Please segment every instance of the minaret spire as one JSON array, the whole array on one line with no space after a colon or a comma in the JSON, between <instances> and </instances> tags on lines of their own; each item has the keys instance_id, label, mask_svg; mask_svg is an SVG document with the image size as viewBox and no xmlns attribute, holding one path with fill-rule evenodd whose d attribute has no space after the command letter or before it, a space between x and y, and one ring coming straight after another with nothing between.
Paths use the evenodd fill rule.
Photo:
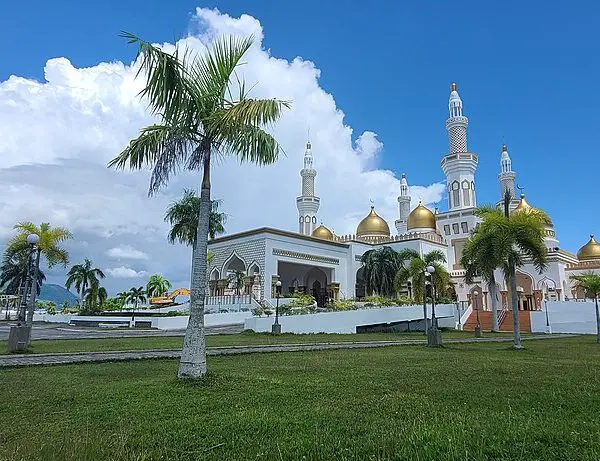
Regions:
<instances>
[{"instance_id":1,"label":"minaret spire","mask_svg":"<svg viewBox=\"0 0 600 461\"><path fill-rule=\"evenodd\" d=\"M406 177L406 173L402 173L400 184L400 195L398 196L399 212L399 218L395 222L395 226L397 230L399 235L405 234L407 231L408 216L410 213L410 205L411 199L410 192Z\"/></svg>"},{"instance_id":2,"label":"minaret spire","mask_svg":"<svg viewBox=\"0 0 600 461\"><path fill-rule=\"evenodd\" d=\"M463 115L463 103L458 92L456 83L451 83L448 106L449 110L449 117L446 122L449 149L447 154L442 158L441 166L447 178L448 194L448 210L456 210L476 207L476 199L474 175L478 164L478 155L468 151L467 136L468 118Z\"/></svg>"},{"instance_id":3,"label":"minaret spire","mask_svg":"<svg viewBox=\"0 0 600 461\"><path fill-rule=\"evenodd\" d=\"M501 202L504 198L505 191L509 191L514 202L518 201L516 196L515 185L516 173L512 169L512 163L505 143L502 147L500 159L500 172L498 176L501 190L500 200Z\"/></svg>"},{"instance_id":4,"label":"minaret spire","mask_svg":"<svg viewBox=\"0 0 600 461\"><path fill-rule=\"evenodd\" d=\"M306 235L311 235L317 226L317 217L316 215L320 205L320 198L315 195L315 183L316 171L313 166L313 161L312 148L310 140L310 130L309 128L304 156L303 168L300 172L301 180L301 196L297 197L297 207L299 214L298 228L300 233Z\"/></svg>"}]
</instances>

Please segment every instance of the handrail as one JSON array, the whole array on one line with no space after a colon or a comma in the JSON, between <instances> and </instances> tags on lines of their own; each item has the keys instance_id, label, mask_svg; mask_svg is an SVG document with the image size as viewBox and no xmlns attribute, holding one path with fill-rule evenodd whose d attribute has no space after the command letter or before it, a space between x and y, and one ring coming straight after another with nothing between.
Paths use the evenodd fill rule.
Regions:
<instances>
[{"instance_id":1,"label":"handrail","mask_svg":"<svg viewBox=\"0 0 600 461\"><path fill-rule=\"evenodd\" d=\"M505 304L504 306L503 304L502 309L499 310L497 314L498 316L498 327L500 328L507 315L509 311L508 307Z\"/></svg>"}]
</instances>

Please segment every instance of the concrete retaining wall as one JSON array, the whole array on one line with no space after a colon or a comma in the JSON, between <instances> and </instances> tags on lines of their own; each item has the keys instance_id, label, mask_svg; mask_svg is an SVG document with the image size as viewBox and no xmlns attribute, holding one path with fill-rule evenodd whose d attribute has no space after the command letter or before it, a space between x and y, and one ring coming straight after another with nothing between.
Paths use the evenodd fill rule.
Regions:
<instances>
[{"instance_id":1,"label":"concrete retaining wall","mask_svg":"<svg viewBox=\"0 0 600 461\"><path fill-rule=\"evenodd\" d=\"M547 301L542 311L531 311L530 314L532 332L546 332L546 308L550 327L552 333L569 333L592 334L596 334L596 327L595 304L591 302L557 301Z\"/></svg>"}]
</instances>

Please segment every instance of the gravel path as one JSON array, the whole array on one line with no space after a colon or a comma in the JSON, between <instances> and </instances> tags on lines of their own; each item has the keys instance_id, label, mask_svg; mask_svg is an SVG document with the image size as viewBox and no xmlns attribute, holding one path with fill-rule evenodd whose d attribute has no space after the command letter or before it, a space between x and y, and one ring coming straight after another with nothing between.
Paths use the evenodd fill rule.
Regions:
<instances>
[{"instance_id":1,"label":"gravel path","mask_svg":"<svg viewBox=\"0 0 600 461\"><path fill-rule=\"evenodd\" d=\"M39 365L52 365L91 362L107 362L165 358L180 358L180 350L157 349L157 350L95 352L64 353L56 354L22 354L0 355L0 367L17 367ZM302 344L288 344L241 346L217 347L207 347L207 355L223 355L253 353L310 351L317 350L367 348L409 345L424 345L427 341L418 339L410 340L324 343ZM445 341L446 344L469 343L505 343L512 342L512 338L495 338L449 339ZM559 334L553 335L544 335L528 337L523 341L572 337L577 335Z\"/></svg>"}]
</instances>

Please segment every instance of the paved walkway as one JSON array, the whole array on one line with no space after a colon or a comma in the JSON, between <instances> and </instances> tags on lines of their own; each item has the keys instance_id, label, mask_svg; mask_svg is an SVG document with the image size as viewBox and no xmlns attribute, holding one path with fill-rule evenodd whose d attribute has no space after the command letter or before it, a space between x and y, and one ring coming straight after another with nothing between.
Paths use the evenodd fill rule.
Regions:
<instances>
[{"instance_id":1,"label":"paved walkway","mask_svg":"<svg viewBox=\"0 0 600 461\"><path fill-rule=\"evenodd\" d=\"M181 350L158 349L154 350L122 351L65 353L55 354L22 354L0 355L0 367L16 367L38 365L52 365L91 362L107 362L165 358L180 358ZM287 344L217 347L207 347L207 355L223 355L274 352L289 352L340 349L373 348L406 345L425 345L427 340L411 339L412 340L389 341L375 341L299 344ZM512 342L512 338L502 337L500 338L479 338L449 339L445 341L446 344L469 343L507 343ZM553 339L571 337L577 335L559 334L553 335L528 336L524 341L547 339Z\"/></svg>"}]
</instances>

